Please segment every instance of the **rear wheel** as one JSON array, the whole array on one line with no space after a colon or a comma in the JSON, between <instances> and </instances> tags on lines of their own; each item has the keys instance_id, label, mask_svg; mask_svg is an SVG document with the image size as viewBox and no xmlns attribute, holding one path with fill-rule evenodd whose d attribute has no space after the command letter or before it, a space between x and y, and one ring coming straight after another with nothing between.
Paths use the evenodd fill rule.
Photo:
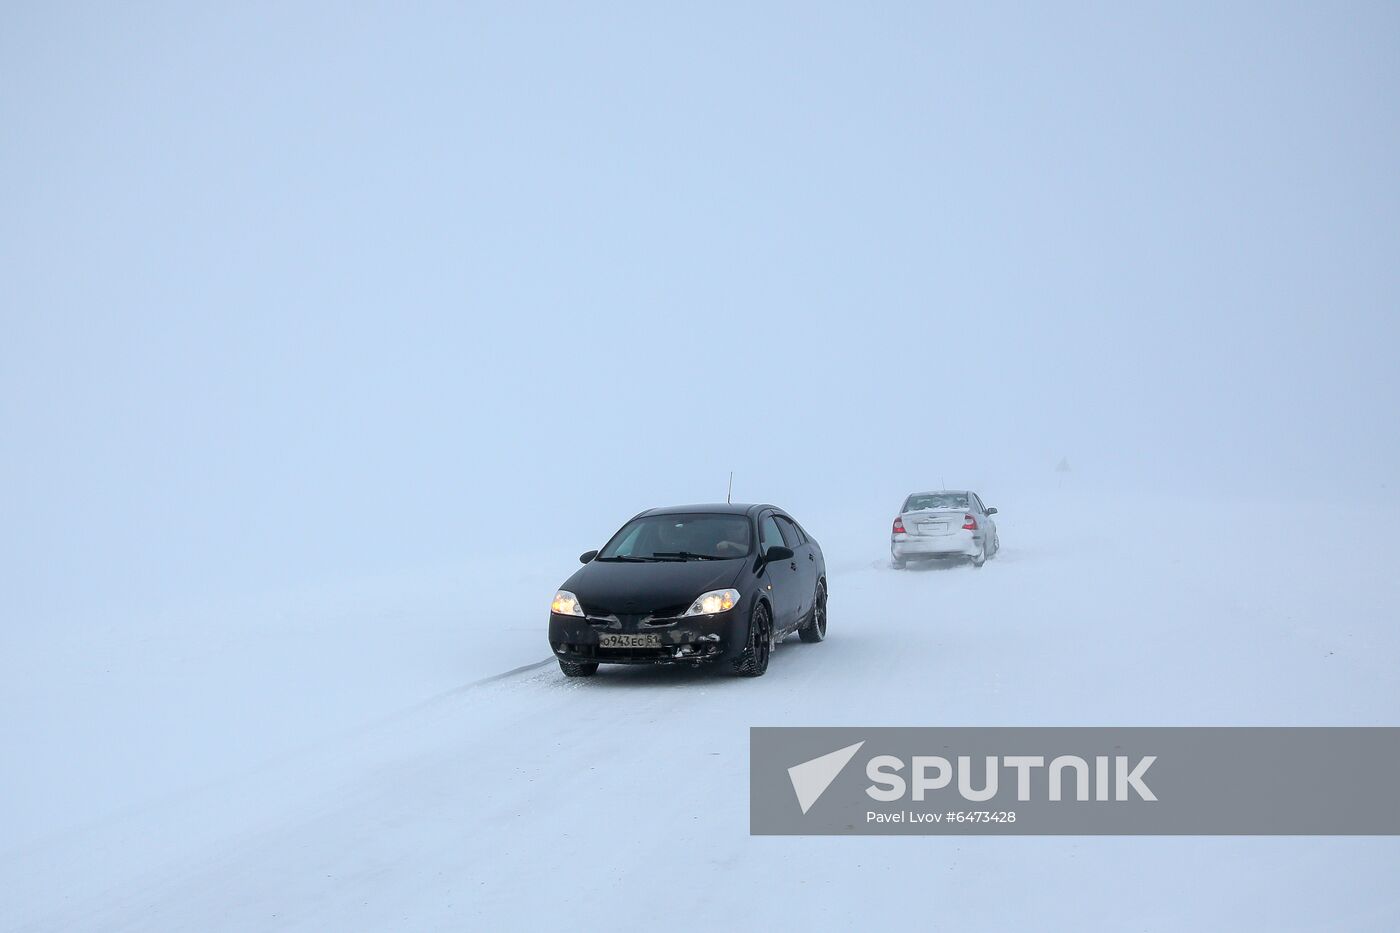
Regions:
<instances>
[{"instance_id":1,"label":"rear wheel","mask_svg":"<svg viewBox=\"0 0 1400 933\"><path fill-rule=\"evenodd\" d=\"M798 633L801 640L807 643L816 643L824 640L826 634L827 622L826 593L824 583L819 582L814 599L812 615L807 625L799 628Z\"/></svg>"},{"instance_id":2,"label":"rear wheel","mask_svg":"<svg viewBox=\"0 0 1400 933\"><path fill-rule=\"evenodd\" d=\"M900 570L905 569L906 565L906 561L898 558L892 558L892 565L893 569Z\"/></svg>"},{"instance_id":3,"label":"rear wheel","mask_svg":"<svg viewBox=\"0 0 1400 933\"><path fill-rule=\"evenodd\" d=\"M586 677L593 676L597 671L599 666L598 662L585 662L565 660L561 658L558 662L561 669L566 677Z\"/></svg>"},{"instance_id":4,"label":"rear wheel","mask_svg":"<svg viewBox=\"0 0 1400 933\"><path fill-rule=\"evenodd\" d=\"M985 541L976 555L972 556L971 560L973 567L980 568L985 564L987 557L987 550Z\"/></svg>"},{"instance_id":5,"label":"rear wheel","mask_svg":"<svg viewBox=\"0 0 1400 933\"><path fill-rule=\"evenodd\" d=\"M751 614L748 640L744 653L736 665L736 672L741 676L756 677L764 674L768 666L772 643L772 631L771 618L767 606L761 602L756 604Z\"/></svg>"}]
</instances>

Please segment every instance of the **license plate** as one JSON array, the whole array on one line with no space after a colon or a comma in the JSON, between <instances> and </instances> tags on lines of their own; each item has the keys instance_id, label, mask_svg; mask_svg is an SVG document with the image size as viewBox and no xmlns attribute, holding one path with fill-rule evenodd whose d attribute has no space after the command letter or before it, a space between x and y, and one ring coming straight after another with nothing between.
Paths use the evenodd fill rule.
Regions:
<instances>
[{"instance_id":1,"label":"license plate","mask_svg":"<svg viewBox=\"0 0 1400 933\"><path fill-rule=\"evenodd\" d=\"M937 523L926 523L922 525L923 530L925 534L943 534L947 532L949 523L943 522Z\"/></svg>"},{"instance_id":2,"label":"license plate","mask_svg":"<svg viewBox=\"0 0 1400 933\"><path fill-rule=\"evenodd\" d=\"M655 648L661 646L659 633L629 634L602 633L599 637L599 646L606 648Z\"/></svg>"}]
</instances>

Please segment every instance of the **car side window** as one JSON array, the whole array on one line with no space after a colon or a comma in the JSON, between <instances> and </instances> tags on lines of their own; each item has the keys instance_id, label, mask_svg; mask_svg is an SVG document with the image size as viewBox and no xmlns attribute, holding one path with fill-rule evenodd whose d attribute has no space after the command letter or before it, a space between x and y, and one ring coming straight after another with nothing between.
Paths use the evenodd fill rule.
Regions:
<instances>
[{"instance_id":1,"label":"car side window","mask_svg":"<svg viewBox=\"0 0 1400 933\"><path fill-rule=\"evenodd\" d=\"M787 546L795 550L801 546L804 542L800 531L792 521L784 516L777 516L778 524L787 544Z\"/></svg>"},{"instance_id":2,"label":"car side window","mask_svg":"<svg viewBox=\"0 0 1400 933\"><path fill-rule=\"evenodd\" d=\"M777 546L787 546L783 538L778 523L770 512L762 518L760 525L760 539L764 550Z\"/></svg>"},{"instance_id":3,"label":"car side window","mask_svg":"<svg viewBox=\"0 0 1400 933\"><path fill-rule=\"evenodd\" d=\"M975 492L972 496L972 501L978 512L985 514L985 508L979 496Z\"/></svg>"}]
</instances>

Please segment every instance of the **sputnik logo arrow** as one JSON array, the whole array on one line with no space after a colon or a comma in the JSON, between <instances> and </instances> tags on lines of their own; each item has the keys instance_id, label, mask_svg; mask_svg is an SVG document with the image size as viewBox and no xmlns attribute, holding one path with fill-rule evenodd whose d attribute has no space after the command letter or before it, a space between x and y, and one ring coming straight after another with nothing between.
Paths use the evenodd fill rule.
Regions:
<instances>
[{"instance_id":1,"label":"sputnik logo arrow","mask_svg":"<svg viewBox=\"0 0 1400 933\"><path fill-rule=\"evenodd\" d=\"M840 773L863 744L862 741L788 768L788 773L803 814L805 815Z\"/></svg>"}]
</instances>

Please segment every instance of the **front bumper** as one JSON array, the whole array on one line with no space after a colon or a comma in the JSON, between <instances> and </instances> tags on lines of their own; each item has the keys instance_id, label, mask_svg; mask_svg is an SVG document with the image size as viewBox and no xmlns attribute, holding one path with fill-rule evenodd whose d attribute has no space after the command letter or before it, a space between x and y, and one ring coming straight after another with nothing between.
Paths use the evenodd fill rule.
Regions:
<instances>
[{"instance_id":1,"label":"front bumper","mask_svg":"<svg viewBox=\"0 0 1400 933\"><path fill-rule=\"evenodd\" d=\"M555 656L563 660L617 664L648 664L709 663L737 659L743 652L747 643L747 614L738 608L716 615L654 620L643 616L596 618L550 614L549 641ZM599 636L604 633L653 634L658 636L660 647L601 647Z\"/></svg>"},{"instance_id":2,"label":"front bumper","mask_svg":"<svg viewBox=\"0 0 1400 933\"><path fill-rule=\"evenodd\" d=\"M892 537L891 551L895 559L904 559L909 557L974 556L980 552L981 542L976 532L966 529L960 529L944 535L896 535Z\"/></svg>"}]
</instances>

